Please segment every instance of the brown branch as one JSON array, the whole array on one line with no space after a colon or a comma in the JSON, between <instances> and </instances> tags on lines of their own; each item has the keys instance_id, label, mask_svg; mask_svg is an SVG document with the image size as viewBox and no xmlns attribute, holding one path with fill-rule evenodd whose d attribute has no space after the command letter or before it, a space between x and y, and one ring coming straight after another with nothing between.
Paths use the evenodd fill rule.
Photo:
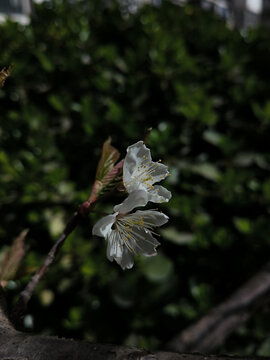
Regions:
<instances>
[{"instance_id":1,"label":"brown branch","mask_svg":"<svg viewBox=\"0 0 270 360\"><path fill-rule=\"evenodd\" d=\"M78 224L81 217L80 208L79 209L68 222L63 232L57 241L53 246L49 252L40 268L37 271L30 280L25 289L20 293L19 298L17 302L11 312L10 317L11 321L19 328L28 303L32 296L36 286L40 280L47 271L54 260L57 254L63 245L67 237L71 234Z\"/></svg>"},{"instance_id":2,"label":"brown branch","mask_svg":"<svg viewBox=\"0 0 270 360\"><path fill-rule=\"evenodd\" d=\"M15 333L2 333L0 324L0 359L25 360L56 360L60 359L71 360L265 360L268 358L223 356L195 354L183 354L167 352L151 351L125 346L105 344L94 344L84 341L76 341L69 339L60 339L55 337L45 336L31 335L15 331Z\"/></svg>"},{"instance_id":3,"label":"brown branch","mask_svg":"<svg viewBox=\"0 0 270 360\"><path fill-rule=\"evenodd\" d=\"M187 351L208 353L212 352L220 346L231 333L240 325L247 321L253 314L257 310L270 301L270 262L263 269L235 292L224 302L214 308L197 322L186 329L181 333L175 337L167 344L166 348L173 351L183 352Z\"/></svg>"}]
</instances>

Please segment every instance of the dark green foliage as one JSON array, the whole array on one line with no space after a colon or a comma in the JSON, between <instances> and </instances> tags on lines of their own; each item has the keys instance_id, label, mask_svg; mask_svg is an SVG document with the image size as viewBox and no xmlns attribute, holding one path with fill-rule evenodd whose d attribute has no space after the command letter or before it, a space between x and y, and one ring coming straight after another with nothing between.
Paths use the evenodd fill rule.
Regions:
<instances>
[{"instance_id":1,"label":"dark green foliage","mask_svg":"<svg viewBox=\"0 0 270 360\"><path fill-rule=\"evenodd\" d=\"M228 29L222 21L189 6L181 8L166 2L159 8L145 6L134 15L123 15L116 4L106 8L101 1L79 1L72 5L65 1L55 0L36 7L31 24L25 27L8 21L0 26L0 68L14 63L12 75L0 91L0 182L1 222L0 231L2 252L25 227L30 229L26 242L30 248L21 271L21 280L8 283L8 293L11 300L26 283L30 273L38 266L61 231L65 222L79 204L89 197L103 143L111 135L113 144L124 156L126 147L141 139L147 127L153 127L148 144L155 160L161 158L170 166L171 174L166 183L174 195L170 203L160 207L171 217L168 225L161 229L162 243L157 258L137 258L134 269L123 272L118 265L109 263L105 256L106 245L103 240L91 237L91 227L100 217L94 213L68 239L56 263L40 284L30 305L29 312L34 316L34 331L83 338L94 341L131 344L153 348L160 346L230 294L269 260L270 246L269 206L270 202L270 69L270 32L264 28L243 33ZM221 352L255 353L269 355L270 311L266 309L228 339ZM96 209L109 212L123 198L114 196Z\"/></svg>"}]
</instances>

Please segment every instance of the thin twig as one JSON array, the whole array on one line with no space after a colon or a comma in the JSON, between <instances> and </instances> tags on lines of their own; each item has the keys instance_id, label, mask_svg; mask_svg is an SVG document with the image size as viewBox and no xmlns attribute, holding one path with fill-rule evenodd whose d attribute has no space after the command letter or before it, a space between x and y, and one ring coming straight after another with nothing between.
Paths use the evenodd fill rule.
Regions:
<instances>
[{"instance_id":1,"label":"thin twig","mask_svg":"<svg viewBox=\"0 0 270 360\"><path fill-rule=\"evenodd\" d=\"M20 326L21 322L29 301L30 300L37 285L40 280L47 271L54 260L57 254L63 245L66 239L73 231L77 226L81 217L79 210L74 213L74 214L67 224L63 232L57 241L53 246L49 252L40 268L37 271L30 280L25 289L21 292L18 300L11 312L10 317L11 321L16 325L14 326Z\"/></svg>"}]
</instances>

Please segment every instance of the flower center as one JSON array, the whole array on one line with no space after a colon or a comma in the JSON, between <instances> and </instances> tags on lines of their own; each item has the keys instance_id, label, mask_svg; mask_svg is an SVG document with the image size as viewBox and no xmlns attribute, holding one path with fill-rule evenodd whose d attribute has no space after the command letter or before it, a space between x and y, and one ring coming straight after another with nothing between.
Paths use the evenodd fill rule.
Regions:
<instances>
[{"instance_id":1,"label":"flower center","mask_svg":"<svg viewBox=\"0 0 270 360\"><path fill-rule=\"evenodd\" d=\"M151 190L155 189L154 188L152 184L156 182L158 180L153 178L159 175L160 181L163 177L164 176L157 174L156 173L156 172L160 172L159 168L161 164L160 165L161 160L155 163L150 160L144 155L141 163L137 165L137 166L129 181L125 181L127 182L123 184L129 186L135 185L138 188L142 185L147 188Z\"/></svg>"}]
</instances>

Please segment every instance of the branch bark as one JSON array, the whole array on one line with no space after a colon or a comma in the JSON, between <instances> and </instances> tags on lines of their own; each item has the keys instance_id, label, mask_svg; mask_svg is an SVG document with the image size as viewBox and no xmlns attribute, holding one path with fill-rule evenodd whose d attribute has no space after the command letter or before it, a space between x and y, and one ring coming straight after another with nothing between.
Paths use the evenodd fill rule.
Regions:
<instances>
[{"instance_id":1,"label":"branch bark","mask_svg":"<svg viewBox=\"0 0 270 360\"><path fill-rule=\"evenodd\" d=\"M184 352L199 352L208 353L212 352L219 347L232 332L240 325L247 321L253 314L256 311L270 301L270 262L263 269L263 270L253 277L224 302L214 308L197 322L186 329L181 333L175 337L166 345L166 349L173 351Z\"/></svg>"},{"instance_id":2,"label":"branch bark","mask_svg":"<svg viewBox=\"0 0 270 360\"><path fill-rule=\"evenodd\" d=\"M17 332L10 337L8 334L0 335L0 359L25 360L57 360L61 359L70 360L154 360L260 360L265 360L268 358L246 357L221 356L196 354L181 354L159 351L155 352L131 347L105 344L92 344L85 341L77 341L44 336L35 336Z\"/></svg>"}]
</instances>

